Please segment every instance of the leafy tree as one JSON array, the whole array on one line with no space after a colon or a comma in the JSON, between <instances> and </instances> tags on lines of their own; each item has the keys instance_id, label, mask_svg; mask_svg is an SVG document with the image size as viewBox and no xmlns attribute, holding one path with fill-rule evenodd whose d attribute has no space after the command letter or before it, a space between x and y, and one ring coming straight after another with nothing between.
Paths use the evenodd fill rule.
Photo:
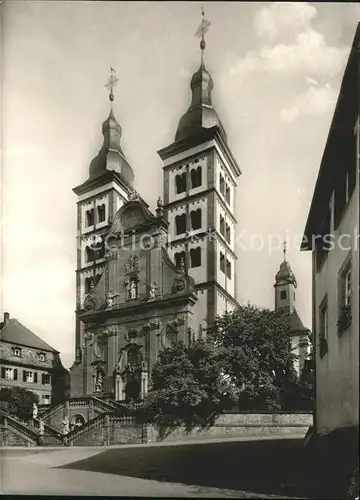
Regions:
<instances>
[{"instance_id":1,"label":"leafy tree","mask_svg":"<svg viewBox=\"0 0 360 500\"><path fill-rule=\"evenodd\" d=\"M144 403L144 410L149 415L149 419L157 425L162 437L176 426L184 425L186 430L190 431L195 425L207 426L212 424L217 416L222 410L233 406L236 399L236 393L222 372L217 352L214 346L203 340L198 340L188 346L181 342L176 343L160 352L159 357L152 370L150 389Z\"/></svg>"},{"instance_id":2,"label":"leafy tree","mask_svg":"<svg viewBox=\"0 0 360 500\"><path fill-rule=\"evenodd\" d=\"M208 340L216 347L224 372L228 375L235 386L238 394L239 408L249 410L276 410L281 409L284 395L296 385L296 375L294 369L294 361L296 357L292 351L289 334L290 330L290 325L285 315L281 312L249 305L240 307L231 313L216 318L214 324L208 331Z\"/></svg>"},{"instance_id":3,"label":"leafy tree","mask_svg":"<svg viewBox=\"0 0 360 500\"><path fill-rule=\"evenodd\" d=\"M8 413L16 416L19 418L26 420L31 418L32 416L33 403L38 404L39 400L38 396L34 393L25 389L18 387L13 387L11 388L2 388L0 391L0 400L7 403L7 409Z\"/></svg>"}]
</instances>

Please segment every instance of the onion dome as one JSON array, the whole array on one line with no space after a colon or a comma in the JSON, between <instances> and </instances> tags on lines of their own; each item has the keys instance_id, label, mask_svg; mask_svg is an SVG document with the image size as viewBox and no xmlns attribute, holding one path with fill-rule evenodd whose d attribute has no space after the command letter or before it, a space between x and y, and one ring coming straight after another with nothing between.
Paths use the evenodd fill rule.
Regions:
<instances>
[{"instance_id":1,"label":"onion dome","mask_svg":"<svg viewBox=\"0 0 360 500\"><path fill-rule=\"evenodd\" d=\"M286 259L286 246L284 243L284 249L283 251L284 255L284 259L280 266L279 270L276 275L275 280L275 285L286 284L286 283L293 284L296 288L297 284L296 279L294 274L289 264Z\"/></svg>"},{"instance_id":2,"label":"onion dome","mask_svg":"<svg viewBox=\"0 0 360 500\"><path fill-rule=\"evenodd\" d=\"M91 161L89 170L90 178L98 177L108 171L114 171L118 173L126 185L132 186L134 179L134 173L125 156L121 147L120 141L122 133L122 130L114 115L112 104L114 99L113 88L117 80L114 75L114 70L111 69L112 73L108 85L110 88L109 101L110 99L110 113L108 117L102 124L103 144L97 156Z\"/></svg>"},{"instance_id":3,"label":"onion dome","mask_svg":"<svg viewBox=\"0 0 360 500\"><path fill-rule=\"evenodd\" d=\"M177 141L183 140L197 133L202 129L207 129L216 126L218 127L221 135L226 142L226 133L216 112L212 105L211 97L211 93L214 86L212 78L209 72L204 65L204 58L203 56L206 45L204 37L210 23L209 21L205 20L203 12L203 20L197 31L197 35L201 36L200 48L201 50L201 64L199 68L193 75L190 83L190 87L192 92L192 99L191 104L187 111L180 120L175 139Z\"/></svg>"}]
</instances>

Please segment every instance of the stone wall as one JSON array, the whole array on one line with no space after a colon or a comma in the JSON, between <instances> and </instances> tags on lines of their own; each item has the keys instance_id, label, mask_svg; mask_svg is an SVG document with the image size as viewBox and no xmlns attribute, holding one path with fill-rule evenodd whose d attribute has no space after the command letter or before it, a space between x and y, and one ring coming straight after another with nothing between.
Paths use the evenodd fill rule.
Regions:
<instances>
[{"instance_id":1,"label":"stone wall","mask_svg":"<svg viewBox=\"0 0 360 500\"><path fill-rule=\"evenodd\" d=\"M186 433L183 428L177 428L163 440L166 441L179 441L195 439L214 439L244 437L255 437L297 435L295 436L304 437L308 429L313 423L313 418L311 414L223 414L216 420L215 425L208 429L195 428L191 433ZM160 441L158 433L154 426L148 425L146 431L146 439L147 443Z\"/></svg>"}]
</instances>

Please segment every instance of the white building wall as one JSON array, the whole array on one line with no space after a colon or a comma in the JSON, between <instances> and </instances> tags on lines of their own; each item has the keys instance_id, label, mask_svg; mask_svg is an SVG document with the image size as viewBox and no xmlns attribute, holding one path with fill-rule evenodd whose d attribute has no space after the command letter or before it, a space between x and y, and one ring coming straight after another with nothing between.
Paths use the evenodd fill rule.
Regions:
<instances>
[{"instance_id":1,"label":"white building wall","mask_svg":"<svg viewBox=\"0 0 360 500\"><path fill-rule=\"evenodd\" d=\"M329 253L320 271L315 277L315 300L316 332L320 331L320 320L319 307L326 294L327 295L328 305L328 352L320 359L318 344L320 340L316 334L316 373L317 395L316 407L318 432L322 433L331 431L339 427L358 425L359 419L359 249L359 239L355 237L359 232L359 179L357 185L345 212L344 216L335 233L335 240L342 234L346 234L350 237L343 240L343 244L350 247L349 251L342 250L337 244ZM337 326L339 306L339 292L338 273L349 253L351 254L352 264L352 321L349 328L339 335Z\"/></svg>"}]
</instances>

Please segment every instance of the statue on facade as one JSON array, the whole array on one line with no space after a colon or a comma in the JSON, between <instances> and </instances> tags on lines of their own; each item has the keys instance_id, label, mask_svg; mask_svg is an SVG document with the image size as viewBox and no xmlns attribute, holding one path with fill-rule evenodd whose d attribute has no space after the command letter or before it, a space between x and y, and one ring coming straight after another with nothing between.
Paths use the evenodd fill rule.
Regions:
<instances>
[{"instance_id":1,"label":"statue on facade","mask_svg":"<svg viewBox=\"0 0 360 500\"><path fill-rule=\"evenodd\" d=\"M62 423L63 423L63 434L65 435L69 433L70 427L69 420L67 416L65 416Z\"/></svg>"},{"instance_id":2,"label":"statue on facade","mask_svg":"<svg viewBox=\"0 0 360 500\"><path fill-rule=\"evenodd\" d=\"M37 419L38 415L38 408L36 403L33 403L32 417L33 419Z\"/></svg>"},{"instance_id":3,"label":"statue on facade","mask_svg":"<svg viewBox=\"0 0 360 500\"><path fill-rule=\"evenodd\" d=\"M114 292L110 291L109 290L106 294L106 308L112 308L114 304L114 298L120 295L119 294L119 293Z\"/></svg>"},{"instance_id":4,"label":"statue on facade","mask_svg":"<svg viewBox=\"0 0 360 500\"><path fill-rule=\"evenodd\" d=\"M148 286L149 290L149 297L150 299L154 299L156 295L156 291L158 287L156 282L152 281L153 282L150 282Z\"/></svg>"},{"instance_id":5,"label":"statue on facade","mask_svg":"<svg viewBox=\"0 0 360 500\"><path fill-rule=\"evenodd\" d=\"M95 388L95 392L103 392L103 375L101 371L98 371L96 375Z\"/></svg>"},{"instance_id":6,"label":"statue on facade","mask_svg":"<svg viewBox=\"0 0 360 500\"><path fill-rule=\"evenodd\" d=\"M137 288L137 283L136 278L130 278L130 280L126 282L127 287L128 297L130 299L136 299L137 297L138 292Z\"/></svg>"}]
</instances>

